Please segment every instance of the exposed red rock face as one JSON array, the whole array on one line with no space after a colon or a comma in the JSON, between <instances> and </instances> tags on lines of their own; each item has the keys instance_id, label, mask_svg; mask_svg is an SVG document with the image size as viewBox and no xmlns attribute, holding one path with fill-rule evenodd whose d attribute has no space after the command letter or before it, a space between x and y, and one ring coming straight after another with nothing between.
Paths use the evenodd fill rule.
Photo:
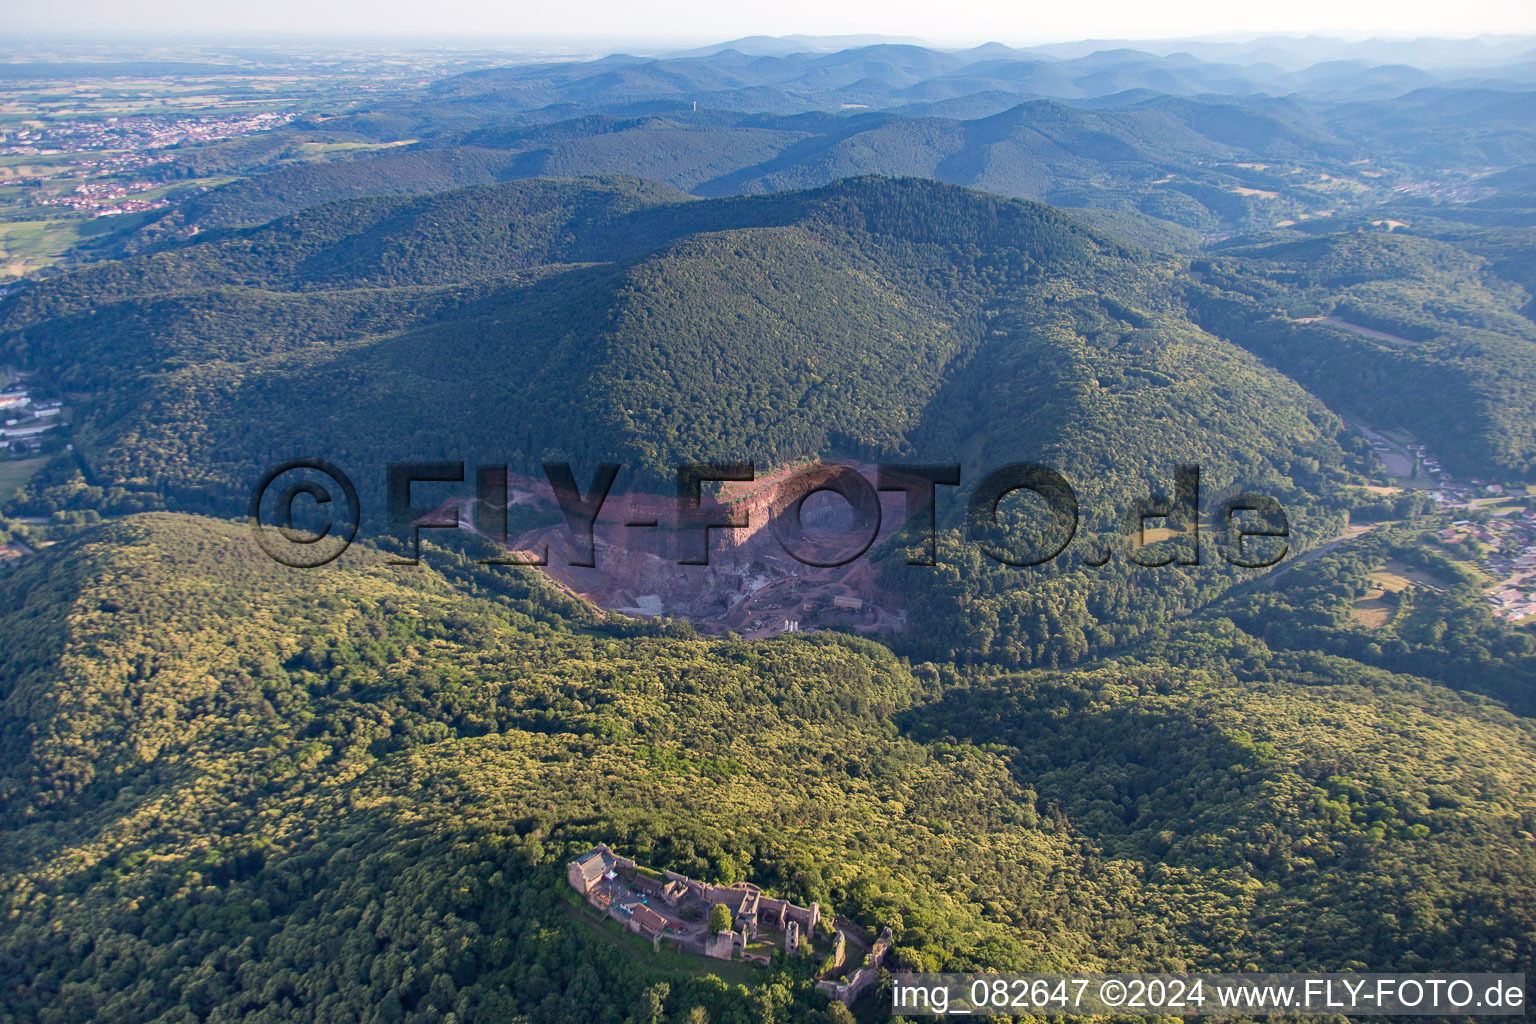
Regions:
<instances>
[{"instance_id":1,"label":"exposed red rock face","mask_svg":"<svg viewBox=\"0 0 1536 1024\"><path fill-rule=\"evenodd\" d=\"M806 565L786 552L770 527L775 499L782 485L804 467L795 467L746 483L724 484L718 500L704 499L704 508L746 524L738 529L709 529L708 565L680 564L697 545L696 534L677 528L677 496L642 492L609 494L594 524L594 568L570 564L581 557L565 524L543 526L508 538L506 547L526 560L545 559L538 569L561 587L602 609L637 616L665 616L689 620L703 631L757 637L836 624L864 632L899 632L905 628L905 613L896 595L879 588L877 567L868 552L834 568ZM802 515L804 547L796 550L815 561L834 561L863 546L846 501L830 493L807 498ZM542 478L508 475L508 506L533 505L557 523L561 517L552 487ZM895 534L903 522L903 496L883 491L876 546ZM477 523L478 498L462 498L434 510L434 518L457 507L460 528L488 536ZM853 465L872 485L875 467ZM654 528L625 525L655 521Z\"/></svg>"}]
</instances>

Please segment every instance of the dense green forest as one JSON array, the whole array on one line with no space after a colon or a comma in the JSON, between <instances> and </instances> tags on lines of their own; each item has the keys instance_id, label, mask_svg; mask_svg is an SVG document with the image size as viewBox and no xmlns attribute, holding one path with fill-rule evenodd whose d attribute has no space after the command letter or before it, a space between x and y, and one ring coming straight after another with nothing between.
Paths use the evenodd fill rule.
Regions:
<instances>
[{"instance_id":1,"label":"dense green forest","mask_svg":"<svg viewBox=\"0 0 1536 1024\"><path fill-rule=\"evenodd\" d=\"M231 236L84 270L22 291L0 308L0 351L86 398L79 433L85 458L104 485L149 488L184 503L227 509L262 462L295 450L326 450L338 463L481 453L528 469L550 455L630 462L659 482L684 458L750 456L768 465L809 454L1048 460L1098 494L1149 484L1180 458L1203 459L1212 486L1275 484L1302 493L1342 474L1341 423L1303 392L1235 347L1194 328L1176 303L1178 264L1097 236L1050 209L923 182L865 180L801 194L698 202L633 182L535 182L475 189L422 199L375 199L336 204ZM311 397L323 395L326 416L312 416Z\"/></svg>"},{"instance_id":2,"label":"dense green forest","mask_svg":"<svg viewBox=\"0 0 1536 1024\"><path fill-rule=\"evenodd\" d=\"M1403 424L1418 433L1450 464L1466 474L1522 479L1536 474L1536 326L1525 314L1531 300L1529 271L1506 247L1493 261L1474 249L1433 238L1377 232L1327 235L1305 240L1224 249L1210 260L1196 260L1199 282L1192 287L1192 308L1201 325L1235 341L1307 386L1331 405L1380 424Z\"/></svg>"},{"instance_id":3,"label":"dense green forest","mask_svg":"<svg viewBox=\"0 0 1536 1024\"><path fill-rule=\"evenodd\" d=\"M1536 713L1536 638L1530 631L1512 629L1495 621L1483 596L1485 578L1470 566L1419 540L1419 529L1398 528L1379 531L1350 543L1321 560L1294 568L1268 586L1234 593L1223 607L1236 621L1275 648L1329 651L1379 666L1432 679L1446 686L1488 694L1525 715ZM1390 560L1419 572L1434 584L1382 595L1391 616L1383 629L1364 626L1352 614L1353 603L1379 588L1369 577Z\"/></svg>"},{"instance_id":4,"label":"dense green forest","mask_svg":"<svg viewBox=\"0 0 1536 1024\"><path fill-rule=\"evenodd\" d=\"M122 512L165 507L230 513L266 465L318 452L351 472L377 525L386 462L441 458L533 470L546 458L623 462L636 470L630 486L665 491L680 460L749 457L765 468L809 455L962 463L968 487L987 471L1022 459L1051 465L1072 481L1083 511L1081 547L1114 535L1134 501L1168 490L1176 464L1199 464L1206 510L1240 489L1268 494L1285 507L1297 550L1337 534L1369 468L1360 443L1313 393L1354 414L1419 430L1451 466L1522 472L1536 448L1536 329L1524 318L1510 255L1470 256L1451 242L1376 232L1226 249L1188 264L1104 237L1047 208L926 182L863 179L808 192L703 201L629 179L517 182L428 196L354 200L38 283L0 306L0 350L82 398L74 436L85 470L56 462L12 511L40 515L88 508ZM915 612L898 648L913 657L1025 667L1070 665L1196 610L1244 576L1210 553L1199 567L1093 569L1074 553L1026 574L981 555L963 536L959 502L945 511L945 557L935 573L885 573ZM1423 339L1394 346L1310 318L1326 313Z\"/></svg>"},{"instance_id":5,"label":"dense green forest","mask_svg":"<svg viewBox=\"0 0 1536 1024\"><path fill-rule=\"evenodd\" d=\"M616 54L595 66L577 62L487 69L293 123L271 133L177 152L152 172L170 180L209 174L250 175L126 229L110 244L139 248L212 228L253 224L336 199L440 190L538 176L635 174L703 197L822 186L844 177L913 175L1091 211L1171 251L1190 251L1206 240L1370 209L1432 184L1467 183L1493 171L1509 189L1536 155L1529 111L1529 71L1509 68L1526 81L1505 87L1417 88L1435 79L1418 68L1379 68L1336 62L1312 75L1280 75L1268 60L1245 67L1127 49L1052 60L993 44L966 56L911 46L874 45L835 54L744 55L733 51L664 60ZM311 144L392 147L320 161L283 162L284 155Z\"/></svg>"},{"instance_id":6,"label":"dense green forest","mask_svg":"<svg viewBox=\"0 0 1536 1024\"><path fill-rule=\"evenodd\" d=\"M766 469L807 455L964 464L967 486L1009 462L1036 461L1062 472L1078 493L1085 536L1114 532L1134 502L1168 490L1176 464L1199 464L1207 505L1242 490L1266 494L1284 504L1298 546L1337 533L1364 466L1341 421L1311 395L1240 348L1193 325L1180 301L1183 264L1099 235L1046 207L918 180L862 179L808 192L702 201L632 181L539 181L473 188L425 198L381 198L340 203L169 251L96 266L27 289L0 306L0 350L85 398L74 436L91 479L63 466L38 479L18 510L43 515L91 504L120 512L159 507L232 513L267 466L299 454L320 454L352 474L377 525L387 463L440 458L536 471L544 459L626 463L638 487L667 492L681 461L747 457ZM1133 580L1123 564L1081 572L1070 557L1034 575L1032 586L956 541L941 573L906 575L895 584L923 611L906 642L913 656L988 660L1012 667L1069 664L1200 605L1238 577L1222 561ZM958 529L958 504L944 523Z\"/></svg>"},{"instance_id":7,"label":"dense green forest","mask_svg":"<svg viewBox=\"0 0 1536 1024\"><path fill-rule=\"evenodd\" d=\"M160 149L132 174L188 189L167 206L97 223L56 268L0 289L0 384L62 402L45 447L0 469L0 1023L358 1021L370 1024L867 1024L888 1017L877 996L845 1009L815 989L819 957L720 962L654 948L593 913L566 885L565 864L599 841L646 864L714 882L749 881L896 944L883 970L1532 971L1536 941L1536 630L1492 614L1488 545L1435 536L1451 519L1492 520L1468 490L1448 513L1421 467L1507 485L1517 515L1536 470L1536 143L1530 55L1506 49L1480 73L1349 58L1279 67L1295 40L1267 51L1066 53L873 45L833 53L736 51L515 63L291 110L275 130ZM422 564L402 567L385 512L387 464L464 460L467 480L421 493L468 499L477 467L626 466L613 493L673 494L681 461L752 460L759 477L812 461L961 466L961 484L937 488L933 566L909 564L925 538L886 535L840 583L869 604L801 633L786 603L783 631L606 611L649 607L648 576L600 607L569 579L480 560L497 553L467 532L426 534ZM340 465L361 491L361 541L320 570L290 570L263 555L242 515L263 472L298 456ZM978 527L969 505L987 473L1023 461L1060 471L1079 502L1073 544L1039 565L1011 565L988 551L1039 548L1056 524L1017 492ZM1272 570L1231 564L1226 504L1245 494L1271 498L1285 514L1287 560ZM1199 467L1200 507L1139 518ZM559 520L550 502L512 508L513 533ZM785 582L744 557L741 593ZM1388 479L1387 435L1415 475ZM4 167L6 196L22 196L25 162Z\"/></svg>"},{"instance_id":8,"label":"dense green forest","mask_svg":"<svg viewBox=\"0 0 1536 1024\"><path fill-rule=\"evenodd\" d=\"M1494 704L1338 657L1273 648L1221 617L1191 623L1107 662L1011 676L898 660L877 644L823 633L752 642L697 639L685 625L603 620L524 570L486 569L459 553L435 551L428 566L401 571L361 547L318 576L268 562L240 524L155 512L87 530L0 578L3 777L4 1005L8 1020L303 1020L754 1021L844 1020L790 962L727 983L700 965L655 960L583 916L563 895L563 863L599 839L654 864L717 880L747 879L897 935L894 966L958 969L1520 969L1535 944L1532 727Z\"/></svg>"}]
</instances>

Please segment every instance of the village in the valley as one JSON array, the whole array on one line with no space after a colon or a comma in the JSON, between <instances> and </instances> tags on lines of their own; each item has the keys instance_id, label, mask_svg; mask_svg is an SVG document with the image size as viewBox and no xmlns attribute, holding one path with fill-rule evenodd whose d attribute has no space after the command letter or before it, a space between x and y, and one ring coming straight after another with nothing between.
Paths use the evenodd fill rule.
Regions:
<instances>
[{"instance_id":1,"label":"village in the valley","mask_svg":"<svg viewBox=\"0 0 1536 1024\"><path fill-rule=\"evenodd\" d=\"M38 399L25 384L18 382L0 388L0 447L4 453L13 457L22 457L35 454L42 450L46 435L61 428L66 421L62 399Z\"/></svg>"},{"instance_id":2,"label":"village in the valley","mask_svg":"<svg viewBox=\"0 0 1536 1024\"><path fill-rule=\"evenodd\" d=\"M887 928L871 943L855 925L824 915L818 903L803 907L765 893L748 881L719 885L697 881L672 871L657 872L617 853L600 843L567 865L567 882L587 903L659 949L663 941L686 953L704 957L768 965L777 949L785 955L823 958L816 986L833 999L850 1004L873 985L893 941Z\"/></svg>"},{"instance_id":3,"label":"village in the valley","mask_svg":"<svg viewBox=\"0 0 1536 1024\"><path fill-rule=\"evenodd\" d=\"M1423 491L1440 509L1458 518L1424 536L1429 541L1465 553L1489 579L1483 593L1495 616L1513 623L1536 621L1536 497L1523 482L1456 478L1442 468L1440 460L1424 445L1402 430L1377 429L1356 425L1374 449L1386 472L1403 488ZM1404 585L1434 586L1409 574L1403 580Z\"/></svg>"},{"instance_id":4,"label":"village in the valley","mask_svg":"<svg viewBox=\"0 0 1536 1024\"><path fill-rule=\"evenodd\" d=\"M0 504L5 501L55 453L71 451L67 438L71 411L60 398L42 397L28 382L28 375L9 367L0 367ZM32 538L30 543L22 538L29 526L40 526L48 521L41 517L19 517L9 521L10 529L0 522L0 564L24 558L47 544L46 539Z\"/></svg>"}]
</instances>

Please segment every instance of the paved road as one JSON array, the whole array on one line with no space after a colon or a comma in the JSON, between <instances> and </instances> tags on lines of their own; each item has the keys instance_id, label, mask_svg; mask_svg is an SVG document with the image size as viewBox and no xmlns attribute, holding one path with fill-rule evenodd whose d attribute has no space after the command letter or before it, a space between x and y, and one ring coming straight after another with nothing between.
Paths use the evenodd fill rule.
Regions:
<instances>
[{"instance_id":1,"label":"paved road","mask_svg":"<svg viewBox=\"0 0 1536 1024\"><path fill-rule=\"evenodd\" d=\"M1339 328L1358 335L1399 345L1411 346L1417 344L1411 340L1400 336L1350 323L1331 316L1304 318L1297 322L1322 323Z\"/></svg>"},{"instance_id":2,"label":"paved road","mask_svg":"<svg viewBox=\"0 0 1536 1024\"><path fill-rule=\"evenodd\" d=\"M1297 566L1306 564L1329 553L1348 541L1361 537L1387 523L1372 523L1359 530L1318 546L1296 557L1286 559L1280 566L1257 578L1231 587L1216 598L1211 604L1216 605L1231 598L1243 596L1257 589L1272 589L1283 575Z\"/></svg>"}]
</instances>

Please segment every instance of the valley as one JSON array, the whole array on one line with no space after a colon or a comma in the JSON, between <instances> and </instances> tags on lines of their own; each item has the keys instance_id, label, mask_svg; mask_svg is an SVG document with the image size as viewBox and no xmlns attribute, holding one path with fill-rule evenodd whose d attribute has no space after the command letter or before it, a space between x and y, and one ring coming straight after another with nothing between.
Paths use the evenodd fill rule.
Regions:
<instances>
[{"instance_id":1,"label":"valley","mask_svg":"<svg viewBox=\"0 0 1536 1024\"><path fill-rule=\"evenodd\" d=\"M360 1021L369 1024L870 1024L889 1019L892 976L923 972L1531 972L1536 940L1536 36L1339 40L1318 34L1224 41L934 46L910 39L749 36L710 46L526 39L130 44L33 40L0 60L0 421L0 998L0 1022ZM1061 475L1077 509L985 485L992 471L1028 460ZM863 521L834 493L790 503L813 466L862 477ZM693 513L678 507L680 465L721 462ZM284 565L264 541L305 545L328 529L337 557ZM587 547L566 520L594 487L608 487ZM932 527L914 481L881 474L900 465L934 470Z\"/></svg>"}]
</instances>

